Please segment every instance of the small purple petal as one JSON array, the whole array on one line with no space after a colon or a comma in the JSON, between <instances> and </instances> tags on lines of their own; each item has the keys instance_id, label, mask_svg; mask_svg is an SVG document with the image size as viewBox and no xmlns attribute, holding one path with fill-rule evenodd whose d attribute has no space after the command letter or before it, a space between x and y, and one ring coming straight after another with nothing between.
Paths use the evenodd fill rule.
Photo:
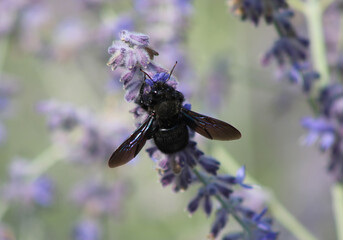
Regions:
<instances>
[{"instance_id":1,"label":"small purple petal","mask_svg":"<svg viewBox=\"0 0 343 240\"><path fill-rule=\"evenodd\" d=\"M220 184L216 183L214 184L216 188L221 194L223 196L226 198L229 198L231 194L233 191L230 189Z\"/></svg>"},{"instance_id":2,"label":"small purple petal","mask_svg":"<svg viewBox=\"0 0 343 240\"><path fill-rule=\"evenodd\" d=\"M217 211L215 220L212 226L211 231L211 235L215 238L217 237L219 233L225 226L227 222L228 218L228 214L225 209L221 209Z\"/></svg>"},{"instance_id":3,"label":"small purple petal","mask_svg":"<svg viewBox=\"0 0 343 240\"><path fill-rule=\"evenodd\" d=\"M44 177L39 177L33 184L33 190L32 188L33 194L33 198L36 203L41 206L49 206L52 204L54 193L54 187L53 183L50 178Z\"/></svg>"},{"instance_id":4,"label":"small purple petal","mask_svg":"<svg viewBox=\"0 0 343 240\"><path fill-rule=\"evenodd\" d=\"M202 195L198 193L196 197L194 199L193 198L189 204L188 203L187 209L190 214L192 214L197 210L201 199L202 199L203 195Z\"/></svg>"},{"instance_id":5,"label":"small purple petal","mask_svg":"<svg viewBox=\"0 0 343 240\"><path fill-rule=\"evenodd\" d=\"M249 185L243 183L245 178L245 167L244 165L237 171L236 176L236 183L240 185L245 188L250 189L253 187Z\"/></svg>"},{"instance_id":6,"label":"small purple petal","mask_svg":"<svg viewBox=\"0 0 343 240\"><path fill-rule=\"evenodd\" d=\"M172 183L171 182L174 180L175 176L172 172L170 172L162 176L162 178L160 180L162 184L163 188L164 187L168 185Z\"/></svg>"},{"instance_id":7,"label":"small purple petal","mask_svg":"<svg viewBox=\"0 0 343 240\"><path fill-rule=\"evenodd\" d=\"M130 70L132 70L135 66L137 62L137 58L135 53L133 53L135 52L131 50L127 52L126 63L125 63L127 68Z\"/></svg>"},{"instance_id":8,"label":"small purple petal","mask_svg":"<svg viewBox=\"0 0 343 240\"><path fill-rule=\"evenodd\" d=\"M76 240L99 240L101 239L100 228L99 226L95 221L91 220L83 220L83 221L78 223L75 227L73 231L73 239Z\"/></svg>"},{"instance_id":9,"label":"small purple petal","mask_svg":"<svg viewBox=\"0 0 343 240\"><path fill-rule=\"evenodd\" d=\"M130 32L126 30L122 30L120 33L120 37L122 41L127 42L133 45L144 47L149 45L149 38L147 35L140 33Z\"/></svg>"},{"instance_id":10,"label":"small purple petal","mask_svg":"<svg viewBox=\"0 0 343 240\"><path fill-rule=\"evenodd\" d=\"M138 62L143 68L147 68L148 65L150 61L149 57L146 51L142 49L137 49L136 52Z\"/></svg>"},{"instance_id":11,"label":"small purple petal","mask_svg":"<svg viewBox=\"0 0 343 240\"><path fill-rule=\"evenodd\" d=\"M335 142L336 138L334 133L332 132L327 132L322 135L320 143L320 147L322 151L326 151L328 149L332 147Z\"/></svg>"},{"instance_id":12,"label":"small purple petal","mask_svg":"<svg viewBox=\"0 0 343 240\"><path fill-rule=\"evenodd\" d=\"M213 175L216 175L218 168L219 170L220 163L221 162L219 162L213 158L205 156L201 156L198 161L201 166L209 173Z\"/></svg>"},{"instance_id":13,"label":"small purple petal","mask_svg":"<svg viewBox=\"0 0 343 240\"><path fill-rule=\"evenodd\" d=\"M205 214L206 212L207 217L209 217L212 211L212 201L210 196L209 195L205 195L204 199L204 203L203 207Z\"/></svg>"},{"instance_id":14,"label":"small purple petal","mask_svg":"<svg viewBox=\"0 0 343 240\"><path fill-rule=\"evenodd\" d=\"M133 70L127 71L124 73L123 74L120 79L120 82L122 82L124 86L128 84L129 84L130 81L132 81L136 71L136 69L131 69Z\"/></svg>"}]
</instances>

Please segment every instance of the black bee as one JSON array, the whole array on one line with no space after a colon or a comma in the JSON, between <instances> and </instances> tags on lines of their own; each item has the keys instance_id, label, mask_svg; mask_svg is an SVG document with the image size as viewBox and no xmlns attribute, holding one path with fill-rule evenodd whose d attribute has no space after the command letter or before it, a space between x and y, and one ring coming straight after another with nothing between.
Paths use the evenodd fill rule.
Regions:
<instances>
[{"instance_id":1,"label":"black bee","mask_svg":"<svg viewBox=\"0 0 343 240\"><path fill-rule=\"evenodd\" d=\"M203 115L189 110L182 106L184 99L184 95L166 83L170 78L175 67L175 64L169 75L165 74L155 75L153 79L146 72L142 72L150 78L145 80L141 87L139 96L135 102L150 114L144 122L130 137L123 142L111 156L108 163L109 167L113 168L125 164L134 158L138 154L145 144L147 140L153 138L156 145L159 150L164 153L169 154L177 152L185 148L189 142L189 138L187 126L204 137L217 140L232 140L241 138L241 133L235 128L229 124L220 120ZM150 85L150 91L145 92L146 85ZM164 76L168 76L167 80Z\"/></svg>"}]
</instances>

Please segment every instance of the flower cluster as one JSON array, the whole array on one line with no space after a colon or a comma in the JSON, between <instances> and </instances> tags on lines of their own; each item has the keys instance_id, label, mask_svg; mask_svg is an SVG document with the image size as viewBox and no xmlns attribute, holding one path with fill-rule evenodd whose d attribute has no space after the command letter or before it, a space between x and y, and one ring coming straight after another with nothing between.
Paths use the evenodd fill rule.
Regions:
<instances>
[{"instance_id":1,"label":"flower cluster","mask_svg":"<svg viewBox=\"0 0 343 240\"><path fill-rule=\"evenodd\" d=\"M73 240L83 240L87 239L92 240L101 239L102 231L100 223L104 216L118 217L122 212L122 200L127 196L126 185L121 182L110 183L111 185L105 183L99 179L93 177L74 186L71 193L71 197L74 203L81 208L83 212L82 217L73 228Z\"/></svg>"},{"instance_id":2,"label":"flower cluster","mask_svg":"<svg viewBox=\"0 0 343 240\"><path fill-rule=\"evenodd\" d=\"M96 220L90 219L82 219L84 220L80 220L74 227L72 234L73 239L76 240L100 240L101 238L101 229L100 225Z\"/></svg>"},{"instance_id":3,"label":"flower cluster","mask_svg":"<svg viewBox=\"0 0 343 240\"><path fill-rule=\"evenodd\" d=\"M0 224L0 239L3 240L15 240L15 237L13 232L6 226L1 223Z\"/></svg>"},{"instance_id":4,"label":"flower cluster","mask_svg":"<svg viewBox=\"0 0 343 240\"><path fill-rule=\"evenodd\" d=\"M226 175L218 175L217 172L221 163L213 158L205 155L202 151L197 148L197 145L193 138L194 132L189 129L190 140L185 148L181 151L170 154L165 154L160 151L157 146L153 146L147 149L148 154L156 163L158 172L161 176L160 180L163 186L172 185L174 191L185 190L195 183L201 183L197 196L188 204L188 210L192 215L198 208L200 202L203 202L203 207L205 214L209 216L212 212L213 206L213 201L219 200L221 206L216 213L216 217L211 230L210 234L212 238L217 237L226 224L230 214L242 225L244 230L236 239L253 239L276 239L277 235L271 228L271 222L262 217L264 213L258 214L241 206L243 200L234 196L232 186L239 185L249 189L251 187L243 183L245 175L245 168L240 169L236 176ZM112 54L110 61L111 66L120 55L120 64L115 63L115 67L120 66L126 68L131 73L130 77L127 81L123 81L124 74L121 79L127 92L133 96L132 100L136 100L139 95L139 91L143 83L164 82L171 77L167 83L176 88L176 80L168 74L166 70L160 67L146 67L146 73L153 78L147 79L137 70L144 67L144 63L139 60L130 61L129 59L137 55L136 51L142 51L142 42L148 43L149 38L145 35L138 33L133 33L126 31L122 31L121 36L122 42L115 41L108 52ZM147 115L147 112L139 106L132 110L132 112L140 124ZM152 57L150 57L150 66L156 66L152 61ZM190 105L185 103L184 108L190 109ZM126 86L130 86L135 85L134 91ZM230 240L230 235L225 237ZM128 50L132 52L128 55ZM128 64L128 62L132 63L135 65ZM137 69L133 72L132 73L132 69ZM128 39L122 36L128 36Z\"/></svg>"},{"instance_id":5,"label":"flower cluster","mask_svg":"<svg viewBox=\"0 0 343 240\"><path fill-rule=\"evenodd\" d=\"M115 216L118 216L120 211L120 204L122 199L126 194L125 186L127 185L120 182L111 183L111 185L106 184L98 179L92 178L78 184L74 187L71 193L71 196L74 203L79 206L82 206L85 212L89 215L95 217L100 217L107 214Z\"/></svg>"},{"instance_id":6,"label":"flower cluster","mask_svg":"<svg viewBox=\"0 0 343 240\"><path fill-rule=\"evenodd\" d=\"M228 0L228 3L232 8L235 13L240 16L242 20L251 20L256 26L259 22L261 17L263 17L267 23L272 23L275 19L274 13L280 10L288 8L288 3L284 0L275 0L271 1L257 0Z\"/></svg>"},{"instance_id":7,"label":"flower cluster","mask_svg":"<svg viewBox=\"0 0 343 240\"><path fill-rule=\"evenodd\" d=\"M6 131L4 126L2 122L2 120L8 116L8 114L10 106L11 98L15 91L15 86L14 88L13 84L9 84L4 81L0 83L0 144L5 140L6 136ZM0 76L0 77L4 77L2 76Z\"/></svg>"},{"instance_id":8,"label":"flower cluster","mask_svg":"<svg viewBox=\"0 0 343 240\"><path fill-rule=\"evenodd\" d=\"M291 22L294 12L287 7L282 1L243 0L241 1L234 1L234 7L240 10L243 14L243 18L250 18L256 24L266 6L274 6L274 8L269 8L269 13L273 15L272 21L266 21L273 24L278 33L279 38L263 57L262 64L268 64L273 58L281 68L282 73L287 76L290 82L300 84L304 92L308 93L311 91L314 81L320 78L319 74L311 68L310 61L307 53L309 44L309 40L298 35ZM330 162L328 167L329 171L333 173L339 181L343 181L343 162L342 121L343 111L342 107L343 99L343 85L340 83L331 83L324 86L319 92L318 98L312 101L313 110L318 113L318 117L309 117L303 118L301 123L304 128L308 130L308 134L304 140L305 145L311 145L318 141L320 150L326 152L330 152ZM328 34L329 58L332 69L336 74L337 79L342 79L341 62L337 49L339 37L337 31ZM327 10L335 13L332 17L337 20L330 20L330 22L338 22L339 15L338 10L338 3L335 3Z\"/></svg>"},{"instance_id":9,"label":"flower cluster","mask_svg":"<svg viewBox=\"0 0 343 240\"><path fill-rule=\"evenodd\" d=\"M318 102L318 106L320 106L320 114L317 118L307 117L302 120L303 127L307 129L309 133L306 137L306 144L310 145L315 143L318 139L320 143L319 146L321 151L329 152L330 156L330 162L328 166L328 171L333 172L339 182L343 180L343 141L342 137L343 131L342 132L343 116L343 85L339 83L331 84L322 89Z\"/></svg>"},{"instance_id":10,"label":"flower cluster","mask_svg":"<svg viewBox=\"0 0 343 240\"><path fill-rule=\"evenodd\" d=\"M286 1L260 0L235 0L230 1L233 5L234 10L242 16L242 19L249 19L257 25L261 16L265 18L267 23L274 25L278 33L279 37L272 46L265 54L262 59L262 64L267 65L273 58L279 66L282 74L292 83L296 83L302 86L303 91L307 93L310 91L314 81L319 78L319 74L312 69L308 62L308 58L307 54L309 43L308 39L300 36L297 33L291 22L294 12L288 8Z\"/></svg>"},{"instance_id":11,"label":"flower cluster","mask_svg":"<svg viewBox=\"0 0 343 240\"><path fill-rule=\"evenodd\" d=\"M68 160L81 163L90 163L101 162L111 154L114 146L118 143L117 141L124 132L121 132L118 123L113 123L109 124L104 120L96 118L86 111L85 110L76 108L68 104L65 104L50 100L52 101L41 102L38 106L38 111L46 115L47 117L47 125L52 133L53 141L64 149Z\"/></svg>"},{"instance_id":12,"label":"flower cluster","mask_svg":"<svg viewBox=\"0 0 343 240\"><path fill-rule=\"evenodd\" d=\"M125 99L128 101L132 101L138 97L139 92L142 82L142 78L144 78L144 74L139 70L142 68L149 74L153 73L168 72L166 70L152 62L154 56L159 55L156 51L148 47L149 41L149 37L143 34L130 32L126 30L120 31L120 41L114 41L111 47L109 47L108 52L111 56L111 57L107 64L114 70L118 67L126 69L122 75L119 81L123 83L123 87L126 91ZM173 80L169 82L173 84Z\"/></svg>"},{"instance_id":13,"label":"flower cluster","mask_svg":"<svg viewBox=\"0 0 343 240\"><path fill-rule=\"evenodd\" d=\"M53 203L54 193L54 185L53 181L49 178L45 176L40 176L35 179L30 179L34 170L28 161L20 159L12 161L9 171L9 179L4 185L1 190L1 197L4 201L9 202L19 202L25 205L31 204L35 204L39 206L45 207L49 206Z\"/></svg>"}]
</instances>

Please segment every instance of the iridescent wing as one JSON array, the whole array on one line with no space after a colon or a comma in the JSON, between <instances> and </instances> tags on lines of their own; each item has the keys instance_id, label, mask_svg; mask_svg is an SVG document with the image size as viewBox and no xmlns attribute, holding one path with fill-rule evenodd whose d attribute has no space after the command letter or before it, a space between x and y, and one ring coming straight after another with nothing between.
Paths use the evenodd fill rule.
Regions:
<instances>
[{"instance_id":1,"label":"iridescent wing","mask_svg":"<svg viewBox=\"0 0 343 240\"><path fill-rule=\"evenodd\" d=\"M217 140L233 140L241 138L241 133L236 128L225 122L217 119L213 118L182 108L181 112L183 115L184 119L189 127L201 135L207 138Z\"/></svg>"},{"instance_id":2,"label":"iridescent wing","mask_svg":"<svg viewBox=\"0 0 343 240\"><path fill-rule=\"evenodd\" d=\"M153 124L154 119L151 115L136 131L117 148L110 158L108 163L109 167L114 168L125 164L131 160L138 154L145 144L151 130L151 128Z\"/></svg>"}]
</instances>

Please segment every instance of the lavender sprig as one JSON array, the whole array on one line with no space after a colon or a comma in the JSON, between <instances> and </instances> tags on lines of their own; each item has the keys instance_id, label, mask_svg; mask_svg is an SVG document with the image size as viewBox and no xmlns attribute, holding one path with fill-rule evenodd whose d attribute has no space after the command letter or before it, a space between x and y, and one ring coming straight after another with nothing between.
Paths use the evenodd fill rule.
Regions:
<instances>
[{"instance_id":1,"label":"lavender sprig","mask_svg":"<svg viewBox=\"0 0 343 240\"><path fill-rule=\"evenodd\" d=\"M214 198L218 201L221 207L217 210L216 217L210 232L210 238L216 238L225 226L229 215L232 215L242 227L243 231L240 239L263 239L263 237L268 237L268 239L276 239L278 234L271 229L271 222L263 220L263 214L258 214L242 206L243 199L231 196L233 195L232 185L240 185L247 188L251 187L243 183L245 174L245 168L241 169L236 177L228 175L216 175L219 168L220 162L212 158L205 155L202 151L197 148L196 143L193 139L194 133L189 129L191 137L187 146L184 150L171 154L164 154L157 149L156 145L147 149L149 156L158 164L158 172L161 177L162 186L173 185L174 191L186 190L195 183L201 183L202 185L194 199L188 205L187 210L192 214L198 209L200 202L203 202L203 207L205 214L209 216L212 212ZM108 51L112 55L108 64L113 69L120 67L125 68L127 72L122 75L121 80L126 91L126 100L136 100L139 94L139 89L145 80L145 76L138 71L141 67L153 79L147 81L165 81L169 76L166 70L156 65L152 60L155 54L150 54L146 51L156 52L148 47L149 37L143 34L129 32L125 30L120 33L121 41L115 41ZM138 106L131 111L140 124L146 117L148 113ZM171 75L171 80L167 82L176 89L177 81ZM139 58L143 51L149 56L149 60ZM184 107L189 109L191 105L187 104ZM196 167L201 165L201 169Z\"/></svg>"},{"instance_id":2,"label":"lavender sprig","mask_svg":"<svg viewBox=\"0 0 343 240\"><path fill-rule=\"evenodd\" d=\"M309 44L309 40L299 36L291 22L291 19L294 15L293 11L289 9L287 5L283 5L283 7L278 7L278 1L274 2L269 0L261 1L257 0L256 2L260 2L262 9L266 9L269 6L275 6L271 9L273 17L271 21L267 21L267 23L273 24L280 38L276 41L271 49L266 54L263 59L264 64L268 63L273 58L283 70L288 69L288 77L291 82L301 83L303 91L309 96L309 103L315 113L321 116L314 118L303 118L302 125L310 131L306 139L306 144L310 145L320 138L320 150L325 151L330 150L331 162L328 168L330 172L335 172L338 180L341 180L343 175L343 164L341 160L340 140L341 138L339 112L340 93L342 88L340 83L328 84L328 75L325 51L325 46L319 42L323 41L322 26L318 21L318 17L312 17L310 21L310 27L311 39L313 43L312 51L315 55L314 61L315 65L320 71L321 75L310 67L310 60L307 55ZM319 4L316 4L311 0L304 7L308 6L307 16L311 16L311 14L321 15L323 10L321 10ZM321 77L317 87L312 91L315 80L317 80ZM242 8L247 8L245 4ZM313 23L314 19L318 23ZM335 115L331 111L336 111ZM250 2L244 0L242 2Z\"/></svg>"},{"instance_id":3,"label":"lavender sprig","mask_svg":"<svg viewBox=\"0 0 343 240\"><path fill-rule=\"evenodd\" d=\"M275 18L274 25L281 39L289 39L298 40L298 44L294 45L287 43L281 48L276 46L281 44L280 39L269 52L264 60L268 60L269 55L274 55L280 66L284 65L284 58L280 56L282 48L286 56L293 69L290 72L290 79L296 82L302 79L304 93L309 93L309 103L313 111L318 116L303 118L302 125L310 131L305 141L308 145L320 140L320 150L330 152L330 158L329 171L335 175L338 183L333 189L333 199L337 204L343 197L343 166L341 154L342 125L341 114L342 110L341 106L342 98L341 94L343 87L339 80L330 77L323 27L323 16L326 9L333 1L329 0L325 1L310 0L306 1L294 1L290 0L289 2L295 5L297 9L303 12L308 21L311 44L311 49L314 66L319 72L313 71L310 67L310 61L307 56L306 52L309 41L305 39L299 39L289 19L294 14L289 11L274 9L275 14L282 18ZM343 209L334 203L337 227L337 232L339 239L343 239L343 232L340 224L343 218ZM340 3L336 2L333 8L336 9ZM318 79L317 84L312 88L313 82ZM262 3L271 3L274 1L266 0ZM337 69L339 69L339 60L337 64ZM304 70L301 66L305 66ZM244 0L242 2L249 2ZM256 2L263 2L257 0Z\"/></svg>"}]
</instances>

